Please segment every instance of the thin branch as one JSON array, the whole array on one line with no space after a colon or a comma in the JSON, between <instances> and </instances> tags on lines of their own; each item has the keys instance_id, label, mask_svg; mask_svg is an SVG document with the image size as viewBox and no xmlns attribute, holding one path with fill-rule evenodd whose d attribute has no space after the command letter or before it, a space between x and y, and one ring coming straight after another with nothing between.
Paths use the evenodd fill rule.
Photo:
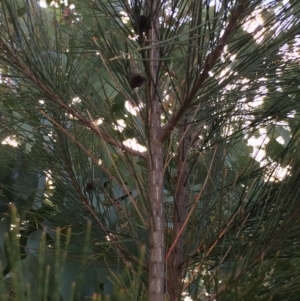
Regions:
<instances>
[{"instance_id":1,"label":"thin branch","mask_svg":"<svg viewBox=\"0 0 300 301\"><path fill-rule=\"evenodd\" d=\"M162 131L160 138L161 142L164 142L169 136L171 132L177 124L187 109L209 75L209 72L212 68L221 55L222 52L230 35L235 28L238 20L244 11L244 8L249 4L249 0L241 0L233 11L227 27L225 28L224 33L215 49L208 55L204 64L203 70L197 82L196 82L183 103L177 111L170 119L168 124L166 124Z\"/></svg>"},{"instance_id":2,"label":"thin branch","mask_svg":"<svg viewBox=\"0 0 300 301\"><path fill-rule=\"evenodd\" d=\"M99 165L99 160L87 149L71 134L61 125L57 122L41 109L38 109L39 112L65 134L76 144L80 147L79 148L83 150L86 154L89 157L93 160L95 164L101 168L110 178L112 180L116 183L122 186L122 188L126 194L130 195L130 192L124 183L124 185L123 185L117 181L115 177L102 165Z\"/></svg>"},{"instance_id":3,"label":"thin branch","mask_svg":"<svg viewBox=\"0 0 300 301\"><path fill-rule=\"evenodd\" d=\"M10 60L10 64L20 71L24 76L32 82L49 97L49 99L57 104L66 112L70 114L74 117L78 119L81 124L87 127L94 132L97 136L101 138L111 145L116 147L131 154L139 157L143 159L147 158L146 154L125 146L122 142L118 141L112 137L93 123L89 121L78 112L71 107L66 104L60 96L53 91L46 85L38 79L32 71L18 59L6 44L0 39L0 49L6 53Z\"/></svg>"},{"instance_id":4,"label":"thin branch","mask_svg":"<svg viewBox=\"0 0 300 301\"><path fill-rule=\"evenodd\" d=\"M167 255L165 261L167 261L172 252L172 251L176 245L177 242L185 228L197 204L200 199L203 192L208 182L208 179L210 179L211 172L215 156L217 151L217 147L216 147L214 152L211 164L206 178L202 188L199 193L195 196L194 201L194 203L187 216L180 230L177 235L176 239L174 240L172 245L169 250Z\"/></svg>"},{"instance_id":5,"label":"thin branch","mask_svg":"<svg viewBox=\"0 0 300 301\"><path fill-rule=\"evenodd\" d=\"M72 183L72 185L75 189L79 196L82 204L93 217L96 222L104 232L105 234L109 236L111 240L115 242L116 247L119 253L122 254L121 259L125 266L127 263L127 257L130 256L130 259L136 263L136 264L140 264L140 261L126 250L126 249L122 247L121 243L118 242L117 236L111 235L111 233L106 227L100 220L92 206L88 202L86 196L82 192L78 183L70 162L66 162L67 166L67 172ZM99 165L97 159L81 144L61 125L49 116L43 111L39 110L45 118L49 119L54 125L70 138L98 165L117 183L117 181L103 166ZM128 188L124 185L121 185L126 194L130 195Z\"/></svg>"},{"instance_id":6,"label":"thin branch","mask_svg":"<svg viewBox=\"0 0 300 301\"><path fill-rule=\"evenodd\" d=\"M167 262L168 270L168 275L167 280L168 290L171 300L179 300L181 294L182 278L184 273L183 268L180 264L183 260L184 248L184 233L182 229L186 219L186 205L188 198L188 176L189 172L188 167L188 157L190 144L189 142L190 138L186 133L188 126L188 118L185 118L185 124L180 128L179 143L177 154L177 178L173 214L173 220L172 241L176 241L168 263Z\"/></svg>"},{"instance_id":7,"label":"thin branch","mask_svg":"<svg viewBox=\"0 0 300 301\"><path fill-rule=\"evenodd\" d=\"M251 261L249 266L246 266L242 269L238 270L236 274L231 276L231 281L234 281L240 278L240 276L250 270L250 268L256 265L260 262L262 262L265 257L267 256L267 252L270 251L273 253L272 251L274 247L275 246L279 247L279 245L282 240L281 232L285 232L283 230L285 227L287 231L288 230L287 225L295 220L298 221L299 211L298 207L297 210L293 211L288 219L281 229L281 231L278 231L276 235L274 236L273 236L272 240L265 244L264 249L259 252L252 261ZM207 301L216 300L219 295L229 286L225 284L218 287L216 288L217 292L214 293L209 296L205 299L203 300ZM250 214L248 214L246 218L248 218Z\"/></svg>"}]
</instances>

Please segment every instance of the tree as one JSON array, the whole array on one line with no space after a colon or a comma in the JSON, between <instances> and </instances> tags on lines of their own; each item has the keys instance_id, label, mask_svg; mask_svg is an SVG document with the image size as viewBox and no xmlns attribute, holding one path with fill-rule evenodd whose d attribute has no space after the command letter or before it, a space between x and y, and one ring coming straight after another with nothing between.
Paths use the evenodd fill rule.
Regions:
<instances>
[{"instance_id":1,"label":"tree","mask_svg":"<svg viewBox=\"0 0 300 301\"><path fill-rule=\"evenodd\" d=\"M196 300L297 300L299 292L298 184L299 106L297 102L299 65L297 57L300 8L298 1L251 1L247 0L215 1L156 0L74 1L64 5L57 1L47 1L48 7L41 7L33 0L1 1L0 65L1 69L1 207L1 260L4 271L19 299L30 291L33 299L58 298L64 300L101 299L100 294L108 294L115 300L147 300L151 301L178 300L187 295ZM17 261L9 253L16 249L16 234L20 235L21 258ZM51 290L56 284L60 284L59 290ZM10 231L18 218L16 230ZM8 232L11 242L4 241ZM17 285L16 279L21 279L23 285ZM71 285L76 279L77 287Z\"/></svg>"}]
</instances>

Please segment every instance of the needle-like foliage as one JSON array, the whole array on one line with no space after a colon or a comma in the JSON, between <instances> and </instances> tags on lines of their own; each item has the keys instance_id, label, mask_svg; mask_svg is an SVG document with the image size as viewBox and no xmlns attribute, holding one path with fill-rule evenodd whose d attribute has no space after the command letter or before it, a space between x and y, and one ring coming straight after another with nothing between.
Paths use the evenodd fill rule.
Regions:
<instances>
[{"instance_id":1,"label":"needle-like foliage","mask_svg":"<svg viewBox=\"0 0 300 301\"><path fill-rule=\"evenodd\" d=\"M45 5L33 0L0 0L0 211L2 215L0 238L0 256L4 276L8 279L8 297L19 301L21 297L37 300L99 300L106 294L113 300L180 300L188 297L194 300L298 300L300 284L299 273L299 154L300 104L299 58L300 6L297 0L276 1L246 0L168 0L116 0L74 1L62 4L58 1L45 1ZM9 256L10 250L18 249L22 251ZM62 266L53 258L64 258ZM13 243L5 241L8 232ZM16 278L23 283L17 289Z\"/></svg>"}]
</instances>

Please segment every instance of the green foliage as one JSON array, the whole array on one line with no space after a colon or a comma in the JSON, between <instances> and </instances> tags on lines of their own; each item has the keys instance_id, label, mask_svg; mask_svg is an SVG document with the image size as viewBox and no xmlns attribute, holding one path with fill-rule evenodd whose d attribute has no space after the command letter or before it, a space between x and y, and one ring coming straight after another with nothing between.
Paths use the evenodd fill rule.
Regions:
<instances>
[{"instance_id":1,"label":"green foliage","mask_svg":"<svg viewBox=\"0 0 300 301\"><path fill-rule=\"evenodd\" d=\"M0 296L1 300L89 300L101 300L101 295L111 294L111 283L108 277L110 275L115 277L125 269L117 266L109 269L94 264L92 258L93 250L89 248L90 243L90 224L88 225L87 230L82 234L85 240L84 242L71 238L79 234L72 233L69 227L66 232L59 228L45 231L23 224L18 227L19 219L16 215L17 211L13 205L11 208L11 219L12 230L8 231L1 231L2 248L5 243L5 249L9 250L5 257L9 259L9 267L5 268L6 277L1 279ZM26 231L26 244L24 248L22 245L22 240ZM2 230L4 224L2 220ZM25 252L25 254L19 252L21 251ZM104 255L99 254L100 257Z\"/></svg>"},{"instance_id":2,"label":"green foliage","mask_svg":"<svg viewBox=\"0 0 300 301\"><path fill-rule=\"evenodd\" d=\"M146 300L150 259L149 224L151 217L148 186L149 167L145 159L152 146L149 131L149 87L153 80L150 75L148 53L151 48L147 37L134 38L135 10L125 1L72 1L75 10L57 1L58 6L39 7L35 1L15 1L1 0L0 53L0 186L0 257L3 273L0 283L0 300ZM299 293L299 224L298 220L299 176L299 60L292 55L298 52L299 2L290 0L285 3L253 1L236 21L232 14L238 2L209 5L207 1L174 1L161 2L161 27L158 47L161 53L157 89L163 111L161 118L165 130L186 100L185 114L164 139L164 194L166 255L171 250L174 243L182 234L183 274L182 291L194 300L208 300L207 295L217 300L297 300ZM178 154L183 143L182 128L190 144L187 153L188 175L183 232L174 233L174 221L177 213L176 202L180 175ZM130 81L134 73L145 77L145 83L133 90ZM264 22L251 31L246 27L252 13ZM148 12L139 0L141 14ZM148 151L137 151L137 143ZM232 19L237 22L227 29Z\"/></svg>"}]
</instances>

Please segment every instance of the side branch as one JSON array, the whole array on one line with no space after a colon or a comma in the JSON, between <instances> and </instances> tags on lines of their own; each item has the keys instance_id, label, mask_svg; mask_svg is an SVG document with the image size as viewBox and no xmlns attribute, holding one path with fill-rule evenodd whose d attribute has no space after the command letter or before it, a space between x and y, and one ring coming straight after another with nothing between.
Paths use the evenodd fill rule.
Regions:
<instances>
[{"instance_id":1,"label":"side branch","mask_svg":"<svg viewBox=\"0 0 300 301\"><path fill-rule=\"evenodd\" d=\"M119 141L113 138L104 131L81 115L79 112L70 107L64 102L60 96L53 91L46 85L38 79L32 71L17 58L6 44L0 39L0 49L7 55L10 60L10 64L12 65L19 71L28 79L33 83L44 93L49 97L49 99L57 104L66 112L70 114L74 117L78 119L81 124L87 127L97 135L111 145L116 147L133 155L139 156L140 158L147 159L147 153L142 153L125 146Z\"/></svg>"},{"instance_id":2,"label":"side branch","mask_svg":"<svg viewBox=\"0 0 300 301\"><path fill-rule=\"evenodd\" d=\"M180 265L184 257L184 227L183 227L186 217L186 212L188 197L188 158L188 153L190 145L189 138L186 134L187 123L188 124L187 119L185 119L185 124L180 128L180 132L178 140L177 163L177 176L173 214L173 219L172 242L176 242L172 246L172 250L169 251L170 258L167 262L168 271L167 276L168 292L171 300L180 300L182 285L182 278L184 278L184 267Z\"/></svg>"},{"instance_id":3,"label":"side branch","mask_svg":"<svg viewBox=\"0 0 300 301\"><path fill-rule=\"evenodd\" d=\"M249 0L241 0L236 6L236 7L232 12L228 25L225 29L224 33L215 49L207 56L205 61L203 70L197 82L194 83L193 87L187 96L185 100L174 115L170 119L163 129L160 138L161 142L164 142L169 136L171 132L182 117L203 84L206 79L208 78L209 72L212 68L220 56L225 46L229 36L232 32L236 25L238 20L242 14L249 3Z\"/></svg>"}]
</instances>

